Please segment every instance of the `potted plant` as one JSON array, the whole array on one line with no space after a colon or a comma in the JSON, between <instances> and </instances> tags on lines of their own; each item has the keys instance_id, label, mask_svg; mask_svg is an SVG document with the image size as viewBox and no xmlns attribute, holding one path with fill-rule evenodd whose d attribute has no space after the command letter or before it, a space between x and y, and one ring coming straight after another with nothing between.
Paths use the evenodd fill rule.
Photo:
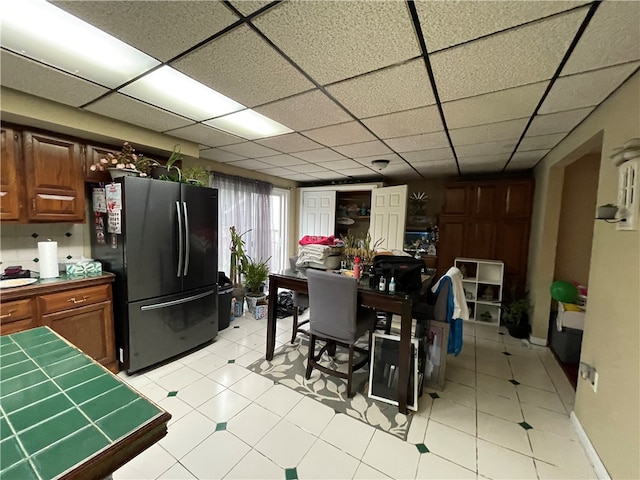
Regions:
<instances>
[{"instance_id":1,"label":"potted plant","mask_svg":"<svg viewBox=\"0 0 640 480\"><path fill-rule=\"evenodd\" d=\"M241 276L244 274L248 260L245 251L245 242L243 238L250 230L240 233L236 230L235 226L230 226L230 233L231 237L230 248L231 253L230 262L230 276L232 284L234 288L234 296L237 298L241 296Z\"/></svg>"},{"instance_id":2,"label":"potted plant","mask_svg":"<svg viewBox=\"0 0 640 480\"><path fill-rule=\"evenodd\" d=\"M183 182L193 184L199 186L207 186L209 179L209 172L204 168L200 166L190 166L182 169Z\"/></svg>"},{"instance_id":3,"label":"potted plant","mask_svg":"<svg viewBox=\"0 0 640 480\"><path fill-rule=\"evenodd\" d=\"M531 305L527 295L504 300L501 303L501 323L506 326L511 336L515 338L526 338L530 335L531 328L529 324L529 312Z\"/></svg>"},{"instance_id":4,"label":"potted plant","mask_svg":"<svg viewBox=\"0 0 640 480\"><path fill-rule=\"evenodd\" d=\"M179 145L174 145L173 150L167 162L163 165L158 162L157 161L151 170L151 174L153 178L163 180L181 182L182 180L182 171L175 163L183 159Z\"/></svg>"},{"instance_id":5,"label":"potted plant","mask_svg":"<svg viewBox=\"0 0 640 480\"><path fill-rule=\"evenodd\" d=\"M127 142L124 142L121 152L115 154L109 153L88 168L92 171L103 171L108 170L113 179L123 176L136 176L145 177L149 175L152 167L159 163L152 159L144 157L142 154L136 154L134 147Z\"/></svg>"},{"instance_id":6,"label":"potted plant","mask_svg":"<svg viewBox=\"0 0 640 480\"><path fill-rule=\"evenodd\" d=\"M258 301L266 299L266 295L263 290L269 274L269 268L267 263L269 259L265 261L255 261L249 258L244 273L244 281L247 292L245 298L246 298L248 310L252 313L255 311L255 307Z\"/></svg>"},{"instance_id":7,"label":"potted plant","mask_svg":"<svg viewBox=\"0 0 640 480\"><path fill-rule=\"evenodd\" d=\"M598 207L597 212L597 219L614 219L618 209L616 205L609 203Z\"/></svg>"}]
</instances>

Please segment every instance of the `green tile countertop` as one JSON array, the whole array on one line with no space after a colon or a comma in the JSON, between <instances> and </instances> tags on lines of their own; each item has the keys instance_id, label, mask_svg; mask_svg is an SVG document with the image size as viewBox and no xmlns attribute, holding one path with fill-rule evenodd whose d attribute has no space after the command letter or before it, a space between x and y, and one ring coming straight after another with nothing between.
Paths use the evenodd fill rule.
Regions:
<instances>
[{"instance_id":1,"label":"green tile countertop","mask_svg":"<svg viewBox=\"0 0 640 480\"><path fill-rule=\"evenodd\" d=\"M44 479L63 478L93 458L93 464L105 452L150 424L162 420L166 428L169 415L47 327L38 328L0 337L0 479Z\"/></svg>"}]
</instances>

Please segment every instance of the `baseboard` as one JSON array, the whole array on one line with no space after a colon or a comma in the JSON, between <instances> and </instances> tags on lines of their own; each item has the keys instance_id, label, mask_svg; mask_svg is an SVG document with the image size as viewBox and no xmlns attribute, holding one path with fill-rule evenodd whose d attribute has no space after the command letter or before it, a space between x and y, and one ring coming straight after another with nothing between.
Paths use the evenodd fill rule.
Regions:
<instances>
[{"instance_id":1,"label":"baseboard","mask_svg":"<svg viewBox=\"0 0 640 480\"><path fill-rule=\"evenodd\" d=\"M588 458L593 466L598 479L603 480L611 480L611 478L584 430L574 411L571 411L570 418L572 423L579 437L580 441L584 448Z\"/></svg>"},{"instance_id":2,"label":"baseboard","mask_svg":"<svg viewBox=\"0 0 640 480\"><path fill-rule=\"evenodd\" d=\"M545 338L539 338L531 336L529 338L530 343L535 345L542 346L547 346L547 339Z\"/></svg>"}]
</instances>

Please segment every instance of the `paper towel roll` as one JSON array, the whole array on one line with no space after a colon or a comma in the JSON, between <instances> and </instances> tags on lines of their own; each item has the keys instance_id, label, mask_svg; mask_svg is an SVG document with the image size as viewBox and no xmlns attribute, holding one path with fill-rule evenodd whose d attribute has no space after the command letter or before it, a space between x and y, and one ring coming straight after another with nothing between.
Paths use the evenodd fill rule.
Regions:
<instances>
[{"instance_id":1,"label":"paper towel roll","mask_svg":"<svg viewBox=\"0 0 640 480\"><path fill-rule=\"evenodd\" d=\"M59 276L58 260L57 255L57 242L47 241L49 242L38 242L38 247L39 269L41 279L57 277Z\"/></svg>"}]
</instances>

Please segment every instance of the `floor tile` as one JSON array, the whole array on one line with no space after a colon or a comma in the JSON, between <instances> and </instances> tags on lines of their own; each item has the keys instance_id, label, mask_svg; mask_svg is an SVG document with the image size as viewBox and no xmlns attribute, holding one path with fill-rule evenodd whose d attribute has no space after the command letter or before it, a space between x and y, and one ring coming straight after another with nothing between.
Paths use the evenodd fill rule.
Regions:
<instances>
[{"instance_id":1,"label":"floor tile","mask_svg":"<svg viewBox=\"0 0 640 480\"><path fill-rule=\"evenodd\" d=\"M519 402L515 400L511 400L501 396L486 392L480 391L477 394L477 410L486 413L514 422L521 422L523 418L521 410L521 406Z\"/></svg>"},{"instance_id":2,"label":"floor tile","mask_svg":"<svg viewBox=\"0 0 640 480\"><path fill-rule=\"evenodd\" d=\"M540 430L574 440L579 440L578 435L568 415L557 413L552 411L526 404L522 404L522 409L524 416L526 422L533 426L536 430Z\"/></svg>"},{"instance_id":3,"label":"floor tile","mask_svg":"<svg viewBox=\"0 0 640 480\"><path fill-rule=\"evenodd\" d=\"M318 436L325 428L335 415L335 411L331 408L323 404L318 401L308 397L304 397L301 401L297 403L294 407L285 417L287 420L314 435Z\"/></svg>"},{"instance_id":4,"label":"floor tile","mask_svg":"<svg viewBox=\"0 0 640 480\"><path fill-rule=\"evenodd\" d=\"M135 457L125 466L133 469L133 472L139 472L145 475L143 478L154 479L177 463L176 459L157 443ZM122 476L114 475L114 479L121 478L133 478L127 474L125 469Z\"/></svg>"},{"instance_id":5,"label":"floor tile","mask_svg":"<svg viewBox=\"0 0 640 480\"><path fill-rule=\"evenodd\" d=\"M174 457L179 460L201 442L215 431L216 424L211 420L201 413L197 411L193 411L176 422L169 427L167 436L160 440L159 444Z\"/></svg>"},{"instance_id":6,"label":"floor tile","mask_svg":"<svg viewBox=\"0 0 640 480\"><path fill-rule=\"evenodd\" d=\"M208 375L212 373L219 368L224 367L222 366L227 365L228 361L217 355L209 352L205 350L206 354L190 363L189 363L188 367L192 369L203 375Z\"/></svg>"},{"instance_id":7,"label":"floor tile","mask_svg":"<svg viewBox=\"0 0 640 480\"><path fill-rule=\"evenodd\" d=\"M360 463L359 460L353 457L318 438L297 466L297 470L299 478L304 479L338 479L342 478L349 479L353 477Z\"/></svg>"},{"instance_id":8,"label":"floor tile","mask_svg":"<svg viewBox=\"0 0 640 480\"><path fill-rule=\"evenodd\" d=\"M565 409L557 393L549 392L525 385L518 385L516 389L520 402L524 404L533 405L560 413L566 414Z\"/></svg>"},{"instance_id":9,"label":"floor tile","mask_svg":"<svg viewBox=\"0 0 640 480\"><path fill-rule=\"evenodd\" d=\"M497 357L492 359L478 358L476 368L477 372L498 377L505 379L509 379L512 378L512 373L506 357Z\"/></svg>"},{"instance_id":10,"label":"floor tile","mask_svg":"<svg viewBox=\"0 0 640 480\"><path fill-rule=\"evenodd\" d=\"M248 399L236 393L229 390L225 390L203 404L197 410L216 422L227 422L251 403Z\"/></svg>"},{"instance_id":11,"label":"floor tile","mask_svg":"<svg viewBox=\"0 0 640 480\"><path fill-rule=\"evenodd\" d=\"M256 403L283 417L299 402L305 397L301 394L285 386L276 384L255 400Z\"/></svg>"},{"instance_id":12,"label":"floor tile","mask_svg":"<svg viewBox=\"0 0 640 480\"><path fill-rule=\"evenodd\" d=\"M474 356L462 354L457 357L450 355L447 356L447 368L451 365L461 368L466 368L464 369L475 371L475 367L476 363Z\"/></svg>"},{"instance_id":13,"label":"floor tile","mask_svg":"<svg viewBox=\"0 0 640 480\"><path fill-rule=\"evenodd\" d=\"M256 373L251 372L229 387L229 389L251 400L255 399L264 393L275 384L273 381Z\"/></svg>"},{"instance_id":14,"label":"floor tile","mask_svg":"<svg viewBox=\"0 0 640 480\"><path fill-rule=\"evenodd\" d=\"M476 473L457 464L432 453L428 453L420 457L416 479L433 480L447 479L476 480Z\"/></svg>"},{"instance_id":15,"label":"floor tile","mask_svg":"<svg viewBox=\"0 0 640 480\"><path fill-rule=\"evenodd\" d=\"M478 411L478 439L483 439L493 443L529 456L531 455L531 449L526 431L516 423L510 422L501 418L489 415Z\"/></svg>"},{"instance_id":16,"label":"floor tile","mask_svg":"<svg viewBox=\"0 0 640 480\"><path fill-rule=\"evenodd\" d=\"M259 480L285 480L285 473L284 469L273 462L260 453L255 450L252 450L247 453L225 477L225 479Z\"/></svg>"},{"instance_id":17,"label":"floor tile","mask_svg":"<svg viewBox=\"0 0 640 480\"><path fill-rule=\"evenodd\" d=\"M298 427L287 420L282 420L257 443L254 448L283 468L287 468L297 465L304 456L315 441L316 437Z\"/></svg>"},{"instance_id":18,"label":"floor tile","mask_svg":"<svg viewBox=\"0 0 640 480\"><path fill-rule=\"evenodd\" d=\"M178 391L178 398L195 408L201 405L208 400L225 390L225 387L206 377L203 377Z\"/></svg>"},{"instance_id":19,"label":"floor tile","mask_svg":"<svg viewBox=\"0 0 640 480\"><path fill-rule=\"evenodd\" d=\"M198 445L181 459L181 463L194 475L199 479L212 478L223 478L230 470L236 466L246 454L250 451L250 447L232 434L222 430L211 435Z\"/></svg>"},{"instance_id":20,"label":"floor tile","mask_svg":"<svg viewBox=\"0 0 640 480\"><path fill-rule=\"evenodd\" d=\"M477 440L478 450L478 474L493 479L503 479L507 480L518 479L524 479L528 480L537 478L535 466L531 457L523 455L486 441L479 439Z\"/></svg>"},{"instance_id":21,"label":"floor tile","mask_svg":"<svg viewBox=\"0 0 640 480\"><path fill-rule=\"evenodd\" d=\"M465 433L434 421L430 421L426 433L424 442L430 452L436 454L468 469L474 471L476 470L476 437Z\"/></svg>"},{"instance_id":22,"label":"floor tile","mask_svg":"<svg viewBox=\"0 0 640 480\"><path fill-rule=\"evenodd\" d=\"M226 347L233 345L234 342L228 340L220 337L216 337L216 338L211 344L204 348L204 349L210 353L215 353L215 354Z\"/></svg>"},{"instance_id":23,"label":"floor tile","mask_svg":"<svg viewBox=\"0 0 640 480\"><path fill-rule=\"evenodd\" d=\"M405 442L395 437L380 430L376 430L371 441L362 458L365 463L393 478L402 479L415 477L420 454L414 445Z\"/></svg>"},{"instance_id":24,"label":"floor tile","mask_svg":"<svg viewBox=\"0 0 640 480\"><path fill-rule=\"evenodd\" d=\"M160 480L187 480L196 479L196 477L187 470L184 466L179 463L176 463L170 468L157 478Z\"/></svg>"},{"instance_id":25,"label":"floor tile","mask_svg":"<svg viewBox=\"0 0 640 480\"><path fill-rule=\"evenodd\" d=\"M256 350L260 348L265 349L265 336L255 333L247 335L238 342L239 344L252 349Z\"/></svg>"},{"instance_id":26,"label":"floor tile","mask_svg":"<svg viewBox=\"0 0 640 480\"><path fill-rule=\"evenodd\" d=\"M216 349L209 350L210 352L215 354L227 360L232 359L236 359L247 353L253 350L237 343L231 342L227 345L221 346Z\"/></svg>"},{"instance_id":27,"label":"floor tile","mask_svg":"<svg viewBox=\"0 0 640 480\"><path fill-rule=\"evenodd\" d=\"M146 384L136 387L136 391L137 390L151 400L157 402L167 397L168 390L167 390L152 382Z\"/></svg>"},{"instance_id":28,"label":"floor tile","mask_svg":"<svg viewBox=\"0 0 640 480\"><path fill-rule=\"evenodd\" d=\"M335 414L320 436L321 439L356 458L361 459L374 434L376 429L345 414ZM418 416L412 420L412 425L418 420Z\"/></svg>"},{"instance_id":29,"label":"floor tile","mask_svg":"<svg viewBox=\"0 0 640 480\"><path fill-rule=\"evenodd\" d=\"M476 390L472 387L454 382L447 382L445 388L442 392L439 392L439 396L442 398L467 407L476 409Z\"/></svg>"},{"instance_id":30,"label":"floor tile","mask_svg":"<svg viewBox=\"0 0 640 480\"><path fill-rule=\"evenodd\" d=\"M483 391L498 395L514 400L519 400L516 391L516 387L507 380L489 375L478 373L476 378L477 382L477 388L478 392Z\"/></svg>"},{"instance_id":31,"label":"floor tile","mask_svg":"<svg viewBox=\"0 0 640 480\"><path fill-rule=\"evenodd\" d=\"M227 426L227 430L251 446L255 445L258 441L280 421L281 417L256 404L252 403L228 421Z\"/></svg>"},{"instance_id":32,"label":"floor tile","mask_svg":"<svg viewBox=\"0 0 640 480\"><path fill-rule=\"evenodd\" d=\"M540 430L533 429L528 431L529 439L530 437L534 457L571 472L575 472L582 475L591 476L595 477L595 473L592 468L581 443Z\"/></svg>"},{"instance_id":33,"label":"floor tile","mask_svg":"<svg viewBox=\"0 0 640 480\"><path fill-rule=\"evenodd\" d=\"M361 462L356 471L354 475L353 480L375 480L379 479L383 480L385 479L389 479L390 477L379 471L375 469L363 462Z\"/></svg>"},{"instance_id":34,"label":"floor tile","mask_svg":"<svg viewBox=\"0 0 640 480\"><path fill-rule=\"evenodd\" d=\"M208 375L209 378L224 386L228 387L232 385L249 374L250 371L238 365L232 364L227 364L214 371L214 372Z\"/></svg>"},{"instance_id":35,"label":"floor tile","mask_svg":"<svg viewBox=\"0 0 640 480\"><path fill-rule=\"evenodd\" d=\"M476 376L474 371L459 367L455 365L451 365L447 364L446 366L445 375L446 379L465 385L476 387Z\"/></svg>"},{"instance_id":36,"label":"floor tile","mask_svg":"<svg viewBox=\"0 0 640 480\"><path fill-rule=\"evenodd\" d=\"M476 435L476 410L460 405L455 404L444 399L437 399L433 405L430 418L438 422L452 427L472 435Z\"/></svg>"},{"instance_id":37,"label":"floor tile","mask_svg":"<svg viewBox=\"0 0 640 480\"><path fill-rule=\"evenodd\" d=\"M555 480L578 479L592 479L596 478L595 474L592 476L568 471L556 466L547 463L537 459L533 459L538 473L538 478L541 480Z\"/></svg>"},{"instance_id":38,"label":"floor tile","mask_svg":"<svg viewBox=\"0 0 640 480\"><path fill-rule=\"evenodd\" d=\"M411 422L407 436L407 442L414 444L424 443L424 440L428 423L428 418L423 416L418 415L414 415Z\"/></svg>"},{"instance_id":39,"label":"floor tile","mask_svg":"<svg viewBox=\"0 0 640 480\"><path fill-rule=\"evenodd\" d=\"M160 386L170 391L175 391L185 387L199 379L204 378L202 374L186 366L185 366L155 380L155 382Z\"/></svg>"},{"instance_id":40,"label":"floor tile","mask_svg":"<svg viewBox=\"0 0 640 480\"><path fill-rule=\"evenodd\" d=\"M146 385L152 382L150 378L143 374L138 374L128 375L124 371L117 374L122 380L138 391L140 386Z\"/></svg>"},{"instance_id":41,"label":"floor tile","mask_svg":"<svg viewBox=\"0 0 640 480\"><path fill-rule=\"evenodd\" d=\"M193 411L193 407L176 396L171 397L167 397L157 402L160 407L169 412L172 416L168 424L169 425L174 423L187 414Z\"/></svg>"},{"instance_id":42,"label":"floor tile","mask_svg":"<svg viewBox=\"0 0 640 480\"><path fill-rule=\"evenodd\" d=\"M259 360L265 358L264 351L254 350L243 355L236 359L236 364L241 366L246 367Z\"/></svg>"},{"instance_id":43,"label":"floor tile","mask_svg":"<svg viewBox=\"0 0 640 480\"><path fill-rule=\"evenodd\" d=\"M206 349L202 348L179 359L180 363L185 364L183 365L188 365L208 355L209 355L209 353Z\"/></svg>"},{"instance_id":44,"label":"floor tile","mask_svg":"<svg viewBox=\"0 0 640 480\"><path fill-rule=\"evenodd\" d=\"M179 369L184 367L184 365L178 361L173 361L173 362L165 364L144 372L144 375L155 382L159 378Z\"/></svg>"}]
</instances>

